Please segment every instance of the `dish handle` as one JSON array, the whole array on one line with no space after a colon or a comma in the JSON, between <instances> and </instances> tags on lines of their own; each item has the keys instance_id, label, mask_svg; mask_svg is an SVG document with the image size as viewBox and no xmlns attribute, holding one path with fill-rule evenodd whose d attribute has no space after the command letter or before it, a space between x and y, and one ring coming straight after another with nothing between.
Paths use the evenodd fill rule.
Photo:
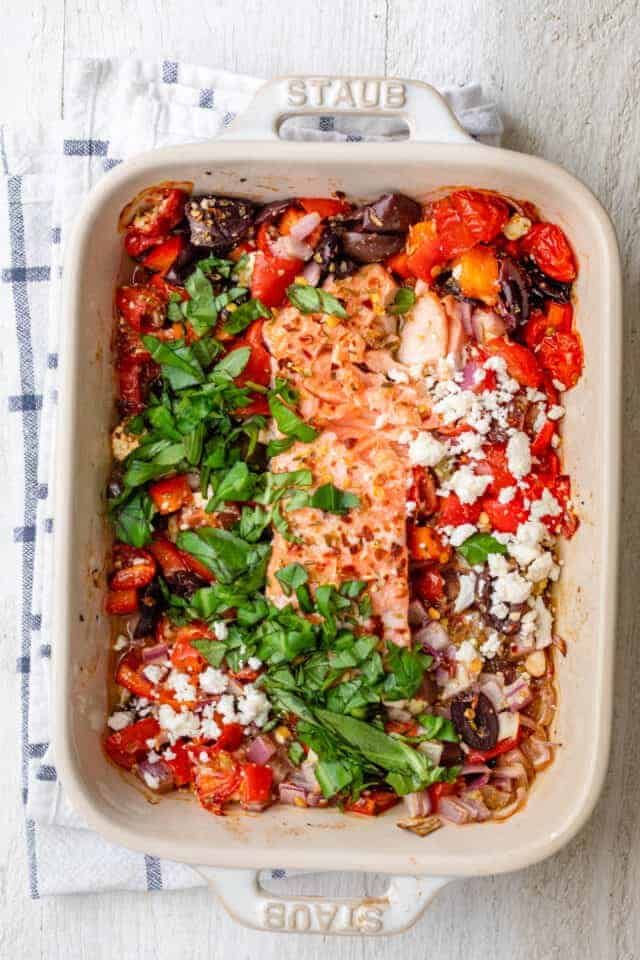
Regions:
<instances>
[{"instance_id":1,"label":"dish handle","mask_svg":"<svg viewBox=\"0 0 640 960\"><path fill-rule=\"evenodd\" d=\"M336 898L320 896L302 896L274 894L263 889L259 882L259 870L228 869L198 866L197 870L204 876L212 892L236 921L250 928L271 932L349 936L368 935L389 935L402 932L414 924L424 911L438 891L453 878L446 877L393 876L385 894L379 897Z\"/></svg>"},{"instance_id":2,"label":"dish handle","mask_svg":"<svg viewBox=\"0 0 640 960\"><path fill-rule=\"evenodd\" d=\"M460 125L441 94L431 85L413 80L367 76L361 77L329 76L285 76L268 81L258 90L249 106L230 126L219 139L244 140L279 140L279 125L289 116L334 116L338 115L392 117L405 120L409 129L409 139L420 142L441 143L474 143L473 139Z\"/></svg>"}]
</instances>

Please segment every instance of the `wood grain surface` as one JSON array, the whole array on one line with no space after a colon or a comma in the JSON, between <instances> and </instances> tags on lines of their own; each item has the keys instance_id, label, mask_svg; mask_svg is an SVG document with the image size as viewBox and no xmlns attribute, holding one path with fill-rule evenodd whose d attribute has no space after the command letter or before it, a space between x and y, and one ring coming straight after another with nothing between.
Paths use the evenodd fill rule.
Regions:
<instances>
[{"instance_id":1,"label":"wood grain surface","mask_svg":"<svg viewBox=\"0 0 640 960\"><path fill-rule=\"evenodd\" d=\"M636 0L502 0L271 0L1 0L0 121L46 125L59 114L64 102L64 63L74 56L132 55L186 60L265 76L289 72L389 73L442 83L479 79L500 104L506 125L505 146L551 158L586 181L612 214L618 231L626 272L624 379L624 485L614 734L610 770L603 796L590 823L564 851L543 864L512 875L450 884L411 931L399 938L342 940L254 934L234 924L204 891L151 895L117 894L26 900L26 869L18 779L15 593L10 589L1 596L0 696L4 707L4 748L0 757L0 884L0 958L11 960L172 960L176 958L254 960L286 956L306 960L330 954L336 960L376 959L402 955L411 960L436 957L440 960L637 960L640 956L640 640L636 626L640 575L640 398L639 271L640 239L640 22ZM346 875L324 881L324 892L360 892L376 880ZM317 881L298 881L298 890L317 891ZM588 321L607 324L605 316Z\"/></svg>"}]
</instances>

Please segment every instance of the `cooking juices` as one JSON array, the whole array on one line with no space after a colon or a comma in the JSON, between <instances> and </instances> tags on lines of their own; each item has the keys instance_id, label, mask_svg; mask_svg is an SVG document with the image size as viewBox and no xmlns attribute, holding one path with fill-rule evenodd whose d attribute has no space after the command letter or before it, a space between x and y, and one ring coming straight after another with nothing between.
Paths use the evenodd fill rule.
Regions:
<instances>
[{"instance_id":1,"label":"cooking juices","mask_svg":"<svg viewBox=\"0 0 640 960\"><path fill-rule=\"evenodd\" d=\"M523 805L534 777L554 758L548 732L555 712L552 648L564 646L554 632L550 588L561 572L554 546L578 528L560 452L563 393L578 382L584 360L570 302L577 264L561 228L542 220L531 205L486 191L461 189L426 204L396 193L359 206L344 197L288 199L261 206L242 198L188 195L180 184L149 188L128 206L123 229L133 279L116 292L115 346L120 420L112 435L114 466L108 494L115 535L106 609L118 619L113 699L104 746L113 762L136 773L152 791L193 790L204 807L219 815L236 806L259 812L277 801L302 807L336 805L346 812L376 815L406 800L397 824L423 837L444 824L507 818Z\"/></svg>"}]
</instances>

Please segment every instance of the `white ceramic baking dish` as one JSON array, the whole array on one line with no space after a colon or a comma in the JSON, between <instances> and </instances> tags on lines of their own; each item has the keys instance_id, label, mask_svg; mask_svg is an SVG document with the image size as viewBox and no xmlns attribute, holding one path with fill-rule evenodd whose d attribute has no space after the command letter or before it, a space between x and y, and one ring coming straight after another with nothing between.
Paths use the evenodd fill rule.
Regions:
<instances>
[{"instance_id":1,"label":"white ceramic baking dish","mask_svg":"<svg viewBox=\"0 0 640 960\"><path fill-rule=\"evenodd\" d=\"M235 917L256 928L344 934L387 933L408 927L447 878L490 874L522 868L554 853L584 824L598 796L606 772L610 726L615 613L619 470L621 285L616 239L607 215L588 189L561 168L537 158L477 144L463 132L436 91L422 84L366 78L285 78L265 85L249 111L223 140L160 150L133 159L108 174L87 200L67 251L65 267L64 336L58 460L55 673L56 755L62 781L76 810L106 838L127 847L199 866ZM114 414L111 351L113 291L122 257L117 215L143 187L165 180L194 181L194 191L244 195L263 201L294 195L327 195L338 189L359 199L396 189L422 199L444 187L463 184L498 190L536 203L543 215L560 224L571 240L579 261L577 320L585 345L586 369L579 386L566 397L565 462L575 482L575 498L582 522L577 536L563 548L564 572L557 595L558 631L567 639L568 657L558 663L559 707L555 738L560 745L554 764L535 781L526 809L506 822L443 829L423 839L396 828L397 809L376 820L278 805L260 816L214 817L178 794L154 803L105 760L98 741L106 709L106 675L110 628L103 611L104 577L93 578L90 571L103 570L109 547L103 496L110 460L108 437ZM312 870L378 871L395 876L385 898L362 901L278 898L258 890L256 869L274 866ZM283 116L300 112L359 112L401 116L409 122L410 140L396 143L298 143L278 140L277 125Z\"/></svg>"}]
</instances>

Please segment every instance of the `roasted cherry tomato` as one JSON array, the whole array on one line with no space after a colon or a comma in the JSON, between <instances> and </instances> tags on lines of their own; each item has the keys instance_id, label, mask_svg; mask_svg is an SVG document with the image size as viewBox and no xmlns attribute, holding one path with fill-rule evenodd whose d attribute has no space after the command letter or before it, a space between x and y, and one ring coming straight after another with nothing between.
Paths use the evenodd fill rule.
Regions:
<instances>
[{"instance_id":1,"label":"roasted cherry tomato","mask_svg":"<svg viewBox=\"0 0 640 960\"><path fill-rule=\"evenodd\" d=\"M381 788L377 788L364 791L357 801L350 801L346 803L344 809L348 812L369 816L376 816L384 812L397 804L400 799L392 790Z\"/></svg>"},{"instance_id":2,"label":"roasted cherry tomato","mask_svg":"<svg viewBox=\"0 0 640 960\"><path fill-rule=\"evenodd\" d=\"M544 338L556 332L571 332L573 312L571 304L562 304L551 302L545 312L534 311L524 328L524 341L530 349L535 350Z\"/></svg>"},{"instance_id":3,"label":"roasted cherry tomato","mask_svg":"<svg viewBox=\"0 0 640 960\"><path fill-rule=\"evenodd\" d=\"M577 333L571 332L566 333L560 332L544 338L540 344L537 355L541 365L551 374L552 378L563 384L566 389L573 387L579 379L584 365L584 358L581 338Z\"/></svg>"},{"instance_id":4,"label":"roasted cherry tomato","mask_svg":"<svg viewBox=\"0 0 640 960\"><path fill-rule=\"evenodd\" d=\"M499 286L498 282L499 270L498 262L494 250L488 247L480 245L466 251L457 258L454 263L455 277L461 292L464 296L475 299L479 299L490 305L496 303Z\"/></svg>"},{"instance_id":5,"label":"roasted cherry tomato","mask_svg":"<svg viewBox=\"0 0 640 960\"><path fill-rule=\"evenodd\" d=\"M451 550L443 544L441 539L436 530L430 526L417 527L412 524L408 526L407 537L410 556L414 561L423 561L434 560L441 564L447 563L451 555Z\"/></svg>"},{"instance_id":6,"label":"roasted cherry tomato","mask_svg":"<svg viewBox=\"0 0 640 960\"><path fill-rule=\"evenodd\" d=\"M134 587L126 589L108 590L105 606L106 612L111 615L126 615L138 611L138 600L137 591Z\"/></svg>"},{"instance_id":7,"label":"roasted cherry tomato","mask_svg":"<svg viewBox=\"0 0 640 960\"><path fill-rule=\"evenodd\" d=\"M282 236L286 236L290 234L292 230L298 222L309 214L295 206L291 206L285 212L279 221L278 228ZM306 244L312 248L316 247L323 233L323 227L321 223L318 224L303 241Z\"/></svg>"},{"instance_id":8,"label":"roasted cherry tomato","mask_svg":"<svg viewBox=\"0 0 640 960\"><path fill-rule=\"evenodd\" d=\"M232 752L238 749L242 743L244 736L244 729L241 724L235 722L229 723L225 723L220 716L216 715L216 719L221 730L220 735L211 749L215 751L223 750L224 751Z\"/></svg>"},{"instance_id":9,"label":"roasted cherry tomato","mask_svg":"<svg viewBox=\"0 0 640 960\"><path fill-rule=\"evenodd\" d=\"M439 498L439 503L437 519L438 525L442 527L451 526L458 526L464 524L476 524L481 511L480 501L470 504L463 504L455 493L449 493L447 496Z\"/></svg>"},{"instance_id":10,"label":"roasted cherry tomato","mask_svg":"<svg viewBox=\"0 0 640 960\"><path fill-rule=\"evenodd\" d=\"M127 238L133 234L146 236L157 240L164 239L171 229L177 225L184 215L184 205L187 200L187 194L180 189L168 187L152 187L139 196L137 203L138 210L127 229Z\"/></svg>"},{"instance_id":11,"label":"roasted cherry tomato","mask_svg":"<svg viewBox=\"0 0 640 960\"><path fill-rule=\"evenodd\" d=\"M258 250L256 253L250 285L252 297L260 300L266 307L275 307L280 306L285 296L287 287L292 283L304 267L304 261L296 258L285 258L279 257L273 253L273 247L268 224L264 223L258 230L257 239Z\"/></svg>"},{"instance_id":12,"label":"roasted cherry tomato","mask_svg":"<svg viewBox=\"0 0 640 960\"><path fill-rule=\"evenodd\" d=\"M273 771L269 766L246 762L241 765L241 780L239 792L240 804L245 807L256 805L262 807L271 801L273 781Z\"/></svg>"},{"instance_id":13,"label":"roasted cherry tomato","mask_svg":"<svg viewBox=\"0 0 640 960\"><path fill-rule=\"evenodd\" d=\"M195 790L201 805L212 812L221 815L223 811L223 806L236 794L241 783L241 765L227 752L221 750L217 752L210 752L207 761L198 761L195 766Z\"/></svg>"},{"instance_id":14,"label":"roasted cherry tomato","mask_svg":"<svg viewBox=\"0 0 640 960\"><path fill-rule=\"evenodd\" d=\"M528 510L524 505L521 492L517 491L512 500L507 503L501 503L498 498L485 498L482 502L482 508L487 514L493 529L500 532L515 533L520 525L528 520Z\"/></svg>"},{"instance_id":15,"label":"roasted cherry tomato","mask_svg":"<svg viewBox=\"0 0 640 960\"><path fill-rule=\"evenodd\" d=\"M404 736L414 737L418 735L419 729L418 724L412 721L402 721L392 720L385 723L384 729L387 734L395 733Z\"/></svg>"},{"instance_id":16,"label":"roasted cherry tomato","mask_svg":"<svg viewBox=\"0 0 640 960\"><path fill-rule=\"evenodd\" d=\"M535 355L525 347L504 337L498 337L488 341L483 347L489 355L502 357L506 364L508 374L522 386L535 388L539 387L542 380L542 372Z\"/></svg>"},{"instance_id":17,"label":"roasted cherry tomato","mask_svg":"<svg viewBox=\"0 0 640 960\"><path fill-rule=\"evenodd\" d=\"M120 315L128 325L138 332L147 333L162 327L166 317L166 302L156 289L148 285L140 284L118 287L116 298L116 306Z\"/></svg>"},{"instance_id":18,"label":"roasted cherry tomato","mask_svg":"<svg viewBox=\"0 0 640 960\"><path fill-rule=\"evenodd\" d=\"M244 666L238 670L229 670L228 672L231 677L241 683L253 683L258 678L260 671L252 668L248 666Z\"/></svg>"},{"instance_id":19,"label":"roasted cherry tomato","mask_svg":"<svg viewBox=\"0 0 640 960\"><path fill-rule=\"evenodd\" d=\"M214 577L211 571L191 554L178 548L170 541L162 537L156 537L149 545L149 549L159 564L165 577L170 577L177 572L189 571L208 582L212 582Z\"/></svg>"},{"instance_id":20,"label":"roasted cherry tomato","mask_svg":"<svg viewBox=\"0 0 640 960\"><path fill-rule=\"evenodd\" d=\"M561 282L572 282L578 274L572 249L563 231L557 225L545 222L540 222L533 225L522 241L522 249L529 254L540 269L549 276Z\"/></svg>"},{"instance_id":21,"label":"roasted cherry tomato","mask_svg":"<svg viewBox=\"0 0 640 960\"><path fill-rule=\"evenodd\" d=\"M158 721L152 717L147 717L132 724L120 731L110 734L104 742L104 747L107 754L116 764L127 769L132 769L141 754L148 751L147 740L155 739L161 731Z\"/></svg>"},{"instance_id":22,"label":"roasted cherry tomato","mask_svg":"<svg viewBox=\"0 0 640 960\"><path fill-rule=\"evenodd\" d=\"M170 652L170 660L177 670L193 675L201 673L208 665L206 658L192 645L192 641L198 639L214 639L214 635L205 623L193 622L177 629L175 640Z\"/></svg>"},{"instance_id":23,"label":"roasted cherry tomato","mask_svg":"<svg viewBox=\"0 0 640 960\"><path fill-rule=\"evenodd\" d=\"M156 699L154 685L142 674L143 662L139 648L135 648L125 653L118 663L115 674L116 683L138 696L152 699Z\"/></svg>"},{"instance_id":24,"label":"roasted cherry tomato","mask_svg":"<svg viewBox=\"0 0 640 960\"><path fill-rule=\"evenodd\" d=\"M306 213L318 213L322 219L336 216L349 211L351 205L346 201L339 198L298 198L297 201Z\"/></svg>"},{"instance_id":25,"label":"roasted cherry tomato","mask_svg":"<svg viewBox=\"0 0 640 960\"><path fill-rule=\"evenodd\" d=\"M390 271L395 273L404 280L411 278L414 275L409 266L408 259L408 255L406 251L402 251L387 259L385 263L386 268Z\"/></svg>"},{"instance_id":26,"label":"roasted cherry tomato","mask_svg":"<svg viewBox=\"0 0 640 960\"><path fill-rule=\"evenodd\" d=\"M170 269L178 256L184 248L186 244L186 238L181 234L175 234L151 249L142 259L142 263L144 267L162 276Z\"/></svg>"},{"instance_id":27,"label":"roasted cherry tomato","mask_svg":"<svg viewBox=\"0 0 640 960\"><path fill-rule=\"evenodd\" d=\"M149 493L159 513L164 515L172 513L191 503L194 498L185 474L181 474L174 477L158 481L150 485Z\"/></svg>"},{"instance_id":28,"label":"roasted cherry tomato","mask_svg":"<svg viewBox=\"0 0 640 960\"><path fill-rule=\"evenodd\" d=\"M116 542L113 548L113 571L110 581L111 591L120 591L132 588L136 589L147 586L154 578L156 570L156 564L153 557L148 551L136 548L124 543Z\"/></svg>"},{"instance_id":29,"label":"roasted cherry tomato","mask_svg":"<svg viewBox=\"0 0 640 960\"><path fill-rule=\"evenodd\" d=\"M438 603L444 596L444 578L435 564L433 564L418 570L412 577L412 585L414 594L419 598L430 605Z\"/></svg>"},{"instance_id":30,"label":"roasted cherry tomato","mask_svg":"<svg viewBox=\"0 0 640 960\"><path fill-rule=\"evenodd\" d=\"M481 460L477 461L474 466L475 472L480 475L489 475L493 478L487 490L488 495L496 496L503 488L512 486L517 482L509 470L505 444L493 443L484 445L483 450L485 457Z\"/></svg>"},{"instance_id":31,"label":"roasted cherry tomato","mask_svg":"<svg viewBox=\"0 0 640 960\"><path fill-rule=\"evenodd\" d=\"M551 445L553 437L555 434L555 422L546 418L544 423L537 433L531 444L531 455L539 459L544 455Z\"/></svg>"},{"instance_id":32,"label":"roasted cherry tomato","mask_svg":"<svg viewBox=\"0 0 640 960\"><path fill-rule=\"evenodd\" d=\"M444 258L448 260L464 252L479 243L489 243L498 235L509 218L509 209L506 203L499 198L471 190L460 190L435 203L433 207L434 216Z\"/></svg>"},{"instance_id":33,"label":"roasted cherry tomato","mask_svg":"<svg viewBox=\"0 0 640 960\"><path fill-rule=\"evenodd\" d=\"M269 386L271 379L271 360L270 355L265 346L262 337L263 321L260 319L253 322L243 335L235 339L229 352L240 348L249 347L251 352L246 366L235 380L236 385L242 386L249 382L255 383L262 386Z\"/></svg>"},{"instance_id":34,"label":"roasted cherry tomato","mask_svg":"<svg viewBox=\"0 0 640 960\"><path fill-rule=\"evenodd\" d=\"M438 502L433 475L429 469L421 466L414 466L412 472L412 482L407 495L407 501L415 503L414 516L424 518L431 516L437 510Z\"/></svg>"},{"instance_id":35,"label":"roasted cherry tomato","mask_svg":"<svg viewBox=\"0 0 640 960\"><path fill-rule=\"evenodd\" d=\"M434 277L434 272L445 260L434 220L419 222L410 227L406 249L406 261L402 262L410 275L423 280L427 283L431 283ZM401 252L398 256L402 256Z\"/></svg>"}]
</instances>

